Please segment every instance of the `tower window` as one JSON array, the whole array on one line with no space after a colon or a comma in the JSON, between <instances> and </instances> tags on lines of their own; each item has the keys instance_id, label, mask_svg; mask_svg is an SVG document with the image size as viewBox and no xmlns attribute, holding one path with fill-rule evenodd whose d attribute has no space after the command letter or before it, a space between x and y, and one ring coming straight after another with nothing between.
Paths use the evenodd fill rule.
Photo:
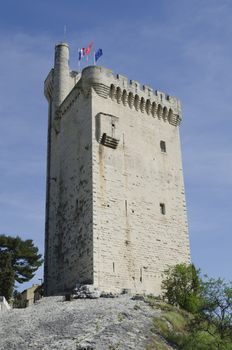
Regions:
<instances>
[{"instance_id":1,"label":"tower window","mask_svg":"<svg viewBox=\"0 0 232 350\"><path fill-rule=\"evenodd\" d=\"M165 215L166 213L165 204L164 203L160 203L160 211L162 215Z\"/></svg>"},{"instance_id":2,"label":"tower window","mask_svg":"<svg viewBox=\"0 0 232 350\"><path fill-rule=\"evenodd\" d=\"M160 148L162 152L166 153L166 142L162 140L160 142Z\"/></svg>"},{"instance_id":3,"label":"tower window","mask_svg":"<svg viewBox=\"0 0 232 350\"><path fill-rule=\"evenodd\" d=\"M127 217L127 200L125 200L125 211Z\"/></svg>"}]
</instances>

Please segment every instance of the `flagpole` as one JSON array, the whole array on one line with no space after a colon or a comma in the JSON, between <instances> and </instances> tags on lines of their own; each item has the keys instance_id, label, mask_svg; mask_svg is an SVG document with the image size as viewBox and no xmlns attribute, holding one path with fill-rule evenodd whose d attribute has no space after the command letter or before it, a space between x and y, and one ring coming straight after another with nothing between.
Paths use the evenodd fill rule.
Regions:
<instances>
[{"instance_id":1,"label":"flagpole","mask_svg":"<svg viewBox=\"0 0 232 350\"><path fill-rule=\"evenodd\" d=\"M94 60L94 65L96 65L95 56L95 50L94 52L94 58L93 56Z\"/></svg>"},{"instance_id":2,"label":"flagpole","mask_svg":"<svg viewBox=\"0 0 232 350\"><path fill-rule=\"evenodd\" d=\"M64 28L64 43L66 40L67 27L65 23Z\"/></svg>"},{"instance_id":3,"label":"flagpole","mask_svg":"<svg viewBox=\"0 0 232 350\"><path fill-rule=\"evenodd\" d=\"M80 61L79 56L80 49L78 47L78 67L80 71L80 63L81 59Z\"/></svg>"}]
</instances>

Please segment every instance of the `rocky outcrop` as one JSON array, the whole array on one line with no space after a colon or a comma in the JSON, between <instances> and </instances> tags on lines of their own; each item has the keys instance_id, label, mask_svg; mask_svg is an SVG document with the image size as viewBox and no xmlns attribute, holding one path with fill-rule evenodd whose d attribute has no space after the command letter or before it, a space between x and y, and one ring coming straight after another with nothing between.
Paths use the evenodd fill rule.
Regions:
<instances>
[{"instance_id":1,"label":"rocky outcrop","mask_svg":"<svg viewBox=\"0 0 232 350\"><path fill-rule=\"evenodd\" d=\"M43 298L35 304L25 309L12 309L8 313L0 314L0 349L14 350L12 349L23 350L31 349L42 350L52 350L57 349L78 350L107 350L111 349L124 350L131 349L144 350L150 342L152 337L151 331L154 317L159 317L161 311L153 309L142 300L132 300L129 295L121 295L116 298L107 298L103 297L96 299L77 299L70 301L65 301L63 297L53 297ZM80 292L94 293L97 291L87 288L78 291Z\"/></svg>"},{"instance_id":2,"label":"rocky outcrop","mask_svg":"<svg viewBox=\"0 0 232 350\"><path fill-rule=\"evenodd\" d=\"M82 285L82 286L75 288L72 294L72 299L95 299L100 298L101 294L101 293L98 288L97 288L92 285Z\"/></svg>"}]
</instances>

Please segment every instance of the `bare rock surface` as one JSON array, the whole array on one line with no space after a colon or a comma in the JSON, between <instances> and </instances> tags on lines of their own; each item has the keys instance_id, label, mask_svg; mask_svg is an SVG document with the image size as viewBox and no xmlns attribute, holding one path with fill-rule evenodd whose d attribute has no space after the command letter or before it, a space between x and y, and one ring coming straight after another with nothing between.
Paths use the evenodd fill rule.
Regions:
<instances>
[{"instance_id":1,"label":"bare rock surface","mask_svg":"<svg viewBox=\"0 0 232 350\"><path fill-rule=\"evenodd\" d=\"M70 301L64 301L64 297L48 297L25 309L13 309L6 313L0 314L0 350L25 350L30 349L43 350L62 349L71 350L108 350L145 349L151 338L152 318L160 316L160 311L153 309L142 300L132 300L127 294L116 298L82 299L77 299Z\"/></svg>"}]
</instances>

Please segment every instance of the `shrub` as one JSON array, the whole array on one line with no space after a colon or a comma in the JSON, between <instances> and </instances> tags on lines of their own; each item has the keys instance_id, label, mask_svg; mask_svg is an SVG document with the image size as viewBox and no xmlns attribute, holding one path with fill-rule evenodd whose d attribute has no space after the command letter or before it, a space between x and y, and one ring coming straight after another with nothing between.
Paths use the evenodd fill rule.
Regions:
<instances>
[{"instance_id":1,"label":"shrub","mask_svg":"<svg viewBox=\"0 0 232 350\"><path fill-rule=\"evenodd\" d=\"M183 264L178 264L166 270L165 273L166 278L163 280L162 285L163 295L171 305L175 305L181 307L181 308L190 312L195 313L199 310L201 303L201 280L199 276L200 270L196 270L195 266L193 264L189 265Z\"/></svg>"}]
</instances>

